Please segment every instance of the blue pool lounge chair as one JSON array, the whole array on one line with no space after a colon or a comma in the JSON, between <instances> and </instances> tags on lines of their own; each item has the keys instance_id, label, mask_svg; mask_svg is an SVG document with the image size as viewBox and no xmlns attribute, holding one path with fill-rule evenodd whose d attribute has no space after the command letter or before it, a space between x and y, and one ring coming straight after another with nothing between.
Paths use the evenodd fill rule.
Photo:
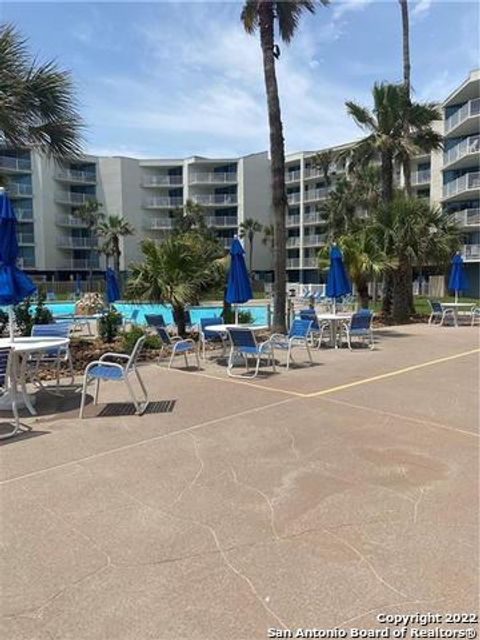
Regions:
<instances>
[{"instance_id":1,"label":"blue pool lounge chair","mask_svg":"<svg viewBox=\"0 0 480 640\"><path fill-rule=\"evenodd\" d=\"M124 382L127 387L130 396L133 402L138 415L143 414L149 404L147 391L137 368L137 361L145 340L147 336L141 336L137 341L130 355L119 353L106 353L97 361L93 361L86 367L84 377L79 417L83 418L87 387L90 382L96 381L96 386L94 398L94 403L97 404L98 400L99 390L101 381ZM143 392L144 400L139 402L133 390L130 379L134 374ZM111 360L123 360L125 364L121 364L117 362L111 362Z\"/></svg>"},{"instance_id":2,"label":"blue pool lounge chair","mask_svg":"<svg viewBox=\"0 0 480 640\"><path fill-rule=\"evenodd\" d=\"M165 322L164 318L162 314L145 314L145 319L147 326L156 329L157 327L161 327L165 328L167 326Z\"/></svg>"},{"instance_id":3,"label":"blue pool lounge chair","mask_svg":"<svg viewBox=\"0 0 480 640\"><path fill-rule=\"evenodd\" d=\"M228 375L232 377L249 378L254 378L258 375L261 359L264 358L270 363L274 373L275 371L274 347L270 340L257 345L254 333L251 329L234 328L230 328L228 332L231 343L231 347L228 362ZM237 374L233 373L234 362L236 356L240 356L244 359L246 367L246 374ZM248 362L248 358L254 358L256 361L255 369L250 373Z\"/></svg>"},{"instance_id":4,"label":"blue pool lounge chair","mask_svg":"<svg viewBox=\"0 0 480 640\"><path fill-rule=\"evenodd\" d=\"M295 318L291 326L288 335L278 334L273 334L270 339L273 347L287 352L287 361L286 368L289 369L290 361L294 361L292 350L299 347L306 349L310 363L313 364L309 343L312 324L312 320L304 320Z\"/></svg>"}]
</instances>

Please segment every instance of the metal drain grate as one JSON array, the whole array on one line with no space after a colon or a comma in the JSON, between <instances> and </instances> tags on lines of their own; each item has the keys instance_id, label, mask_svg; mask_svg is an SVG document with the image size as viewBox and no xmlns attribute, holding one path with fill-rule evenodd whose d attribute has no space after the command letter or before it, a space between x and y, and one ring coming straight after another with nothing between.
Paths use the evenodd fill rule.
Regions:
<instances>
[{"instance_id":1,"label":"metal drain grate","mask_svg":"<svg viewBox=\"0 0 480 640\"><path fill-rule=\"evenodd\" d=\"M135 406L131 403L109 403L98 413L97 417L110 417L135 415ZM172 412L175 406L176 402L175 400L167 400L163 401L151 401L143 415L150 414L155 414L168 413Z\"/></svg>"}]
</instances>

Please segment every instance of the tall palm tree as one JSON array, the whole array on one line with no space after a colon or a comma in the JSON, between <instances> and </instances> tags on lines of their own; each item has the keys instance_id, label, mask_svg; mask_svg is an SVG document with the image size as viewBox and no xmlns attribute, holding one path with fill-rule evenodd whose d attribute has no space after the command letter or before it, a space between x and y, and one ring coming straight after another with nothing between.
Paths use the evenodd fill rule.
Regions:
<instances>
[{"instance_id":1,"label":"tall palm tree","mask_svg":"<svg viewBox=\"0 0 480 640\"><path fill-rule=\"evenodd\" d=\"M160 245L149 239L145 240L141 243L143 262L133 265L127 285L127 297L139 300L171 304L174 318L180 335L185 335L185 306L196 303L201 292L207 288L222 283L225 277L224 259L219 257L217 244L198 242L198 235L185 233L181 235L170 235Z\"/></svg>"},{"instance_id":2,"label":"tall palm tree","mask_svg":"<svg viewBox=\"0 0 480 640\"><path fill-rule=\"evenodd\" d=\"M87 228L89 237L93 237L104 217L104 213L102 211L102 204L95 200L92 195L92 198L87 200L84 204L74 209L73 214L84 223ZM91 250L90 252L89 259L89 281L90 289L92 286L93 274Z\"/></svg>"},{"instance_id":3,"label":"tall palm tree","mask_svg":"<svg viewBox=\"0 0 480 640\"><path fill-rule=\"evenodd\" d=\"M300 18L304 12L315 13L315 0L274 1L270 0L246 0L241 14L241 18L246 32L252 34L259 30L263 61L263 67L267 101L270 138L272 203L275 229L274 266L275 277L274 288L274 310L273 323L275 331L285 332L286 294L286 234L285 217L287 209L287 200L285 184L285 157L283 129L275 65L275 60L281 53L275 41L275 24L278 29L280 39L287 44L291 41L298 26ZM320 0L321 4L327 4L329 0Z\"/></svg>"},{"instance_id":4,"label":"tall palm tree","mask_svg":"<svg viewBox=\"0 0 480 640\"><path fill-rule=\"evenodd\" d=\"M322 171L323 177L326 185L330 186L331 182L331 178L330 173L331 166L335 159L335 152L332 150L326 150L318 153L312 158L312 160L315 166Z\"/></svg>"},{"instance_id":5,"label":"tall palm tree","mask_svg":"<svg viewBox=\"0 0 480 640\"><path fill-rule=\"evenodd\" d=\"M409 15L408 0L399 0L402 20L402 41L403 63L403 83L407 96L409 103L411 99L411 70L410 57L409 34ZM406 155L402 158L402 162L406 194L412 196L411 177L410 155Z\"/></svg>"},{"instance_id":6,"label":"tall palm tree","mask_svg":"<svg viewBox=\"0 0 480 640\"><path fill-rule=\"evenodd\" d=\"M275 242L274 237L274 225L270 223L270 224L263 226L263 231L262 244L269 249L269 250L273 258L273 254Z\"/></svg>"},{"instance_id":7,"label":"tall palm tree","mask_svg":"<svg viewBox=\"0 0 480 640\"><path fill-rule=\"evenodd\" d=\"M241 239L247 237L249 244L249 271L250 275L252 274L253 264L253 256L254 238L256 234L261 232L263 227L260 223L252 218L247 218L239 224L239 235Z\"/></svg>"},{"instance_id":8,"label":"tall palm tree","mask_svg":"<svg viewBox=\"0 0 480 640\"><path fill-rule=\"evenodd\" d=\"M98 232L103 238L105 243L110 249L111 254L113 258L114 269L118 275L120 271L120 255L121 257L120 240L123 237L134 235L135 230L130 223L120 216L116 215L109 215L98 222Z\"/></svg>"},{"instance_id":9,"label":"tall palm tree","mask_svg":"<svg viewBox=\"0 0 480 640\"><path fill-rule=\"evenodd\" d=\"M25 40L12 24L2 24L0 30L0 146L16 148L33 146L54 157L74 157L82 154L81 133L84 125L77 109L74 88L70 73L59 68L55 61L40 63L29 53Z\"/></svg>"}]
</instances>

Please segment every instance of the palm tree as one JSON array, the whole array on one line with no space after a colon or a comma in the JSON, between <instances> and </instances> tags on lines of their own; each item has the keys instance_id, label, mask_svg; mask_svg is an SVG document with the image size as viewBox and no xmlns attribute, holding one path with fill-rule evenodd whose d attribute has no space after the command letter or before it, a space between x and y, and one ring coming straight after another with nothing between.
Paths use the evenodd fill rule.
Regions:
<instances>
[{"instance_id":1,"label":"palm tree","mask_svg":"<svg viewBox=\"0 0 480 640\"><path fill-rule=\"evenodd\" d=\"M74 157L82 154L81 133L84 125L77 109L74 89L70 73L59 68L55 61L40 63L29 54L25 40L13 25L5 24L0 26L0 146L4 147L19 148L33 146L54 157Z\"/></svg>"},{"instance_id":2,"label":"palm tree","mask_svg":"<svg viewBox=\"0 0 480 640\"><path fill-rule=\"evenodd\" d=\"M220 258L216 243L198 242L198 235L185 233L181 235L170 235L160 245L149 239L143 241L140 246L145 261L131 266L131 275L127 284L127 297L139 300L171 304L174 318L180 335L185 335L185 306L196 303L201 292L210 287L221 283L225 276L224 260Z\"/></svg>"},{"instance_id":3,"label":"palm tree","mask_svg":"<svg viewBox=\"0 0 480 640\"><path fill-rule=\"evenodd\" d=\"M285 157L283 129L275 65L275 59L279 57L280 51L275 41L275 24L277 25L280 39L287 44L291 41L298 26L301 15L305 12L315 13L315 0L276 1L270 0L246 0L241 15L241 19L247 33L252 34L259 30L263 61L263 67L267 101L270 138L272 203L275 229L274 266L275 277L274 288L274 315L273 319L274 331L285 332L286 292L286 236L285 217L287 209L287 199L285 185ZM328 0L320 0L321 4L327 4Z\"/></svg>"},{"instance_id":4,"label":"palm tree","mask_svg":"<svg viewBox=\"0 0 480 640\"><path fill-rule=\"evenodd\" d=\"M92 198L87 200L84 204L77 207L73 210L74 215L82 221L85 225L87 227L88 235L92 238L98 229L99 225L104 219L104 215L102 211L102 204L96 201L92 195ZM93 273L91 255L90 251L89 268L89 282L90 288L92 287Z\"/></svg>"},{"instance_id":5,"label":"palm tree","mask_svg":"<svg viewBox=\"0 0 480 640\"><path fill-rule=\"evenodd\" d=\"M197 229L202 232L207 231L208 226L205 220L205 209L199 204L188 199L185 205L185 210L178 208L173 211L174 228L174 232L178 233L182 233Z\"/></svg>"},{"instance_id":6,"label":"palm tree","mask_svg":"<svg viewBox=\"0 0 480 640\"><path fill-rule=\"evenodd\" d=\"M249 244L249 270L250 276L252 275L253 261L253 254L254 238L256 234L261 232L263 227L260 223L252 218L248 218L240 223L239 228L239 235L241 239L247 237Z\"/></svg>"},{"instance_id":7,"label":"palm tree","mask_svg":"<svg viewBox=\"0 0 480 640\"><path fill-rule=\"evenodd\" d=\"M273 253L275 244L274 237L274 225L270 223L270 224L263 226L263 231L262 244L269 249L269 250L273 258Z\"/></svg>"},{"instance_id":8,"label":"palm tree","mask_svg":"<svg viewBox=\"0 0 480 640\"><path fill-rule=\"evenodd\" d=\"M132 225L119 215L109 215L108 216L100 220L97 228L100 235L104 238L104 242L110 249L110 253L113 257L114 269L118 275L120 271L120 258L121 254L120 243L120 238L133 235L136 232Z\"/></svg>"},{"instance_id":9,"label":"palm tree","mask_svg":"<svg viewBox=\"0 0 480 640\"><path fill-rule=\"evenodd\" d=\"M317 153L312 159L315 166L322 171L323 177L326 185L329 186L331 182L330 172L331 166L335 159L335 154L333 150L328 150L321 152Z\"/></svg>"},{"instance_id":10,"label":"palm tree","mask_svg":"<svg viewBox=\"0 0 480 640\"><path fill-rule=\"evenodd\" d=\"M349 230L355 215L358 200L355 195L353 183L345 178L341 178L336 182L335 187L328 195L319 212L322 216L328 241L333 241L340 236L346 234Z\"/></svg>"},{"instance_id":11,"label":"palm tree","mask_svg":"<svg viewBox=\"0 0 480 640\"><path fill-rule=\"evenodd\" d=\"M393 178L394 162L422 152L429 153L433 150L441 148L443 137L432 129L432 123L441 117L439 110L433 103L411 103L403 85L391 84L375 84L372 92L374 105L372 111L352 101L346 103L347 111L361 128L369 133L366 137L347 151L351 167L368 164L379 157L381 162L382 198L385 203L391 201L394 194L394 183Z\"/></svg>"},{"instance_id":12,"label":"palm tree","mask_svg":"<svg viewBox=\"0 0 480 640\"><path fill-rule=\"evenodd\" d=\"M399 0L402 20L402 40L403 62L403 83L407 96L408 101L411 102L411 69L410 58L409 35L409 17L408 0ZM405 155L402 159L402 163L405 185L405 190L408 196L412 196L411 179L411 174L410 155ZM408 133L408 125L405 132Z\"/></svg>"}]
</instances>

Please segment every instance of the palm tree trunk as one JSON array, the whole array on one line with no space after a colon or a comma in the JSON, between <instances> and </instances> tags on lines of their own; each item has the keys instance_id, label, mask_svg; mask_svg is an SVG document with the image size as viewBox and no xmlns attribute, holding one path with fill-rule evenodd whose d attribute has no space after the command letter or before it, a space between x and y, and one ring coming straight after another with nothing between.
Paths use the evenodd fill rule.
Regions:
<instances>
[{"instance_id":1,"label":"palm tree trunk","mask_svg":"<svg viewBox=\"0 0 480 640\"><path fill-rule=\"evenodd\" d=\"M403 83L407 94L408 100L410 103L411 85L411 69L410 58L409 35L409 19L408 0L399 0L401 10L402 22L403 68ZM411 175L410 157L406 156L402 161L405 186L405 191L409 198L412 196Z\"/></svg>"},{"instance_id":2,"label":"palm tree trunk","mask_svg":"<svg viewBox=\"0 0 480 640\"><path fill-rule=\"evenodd\" d=\"M185 334L186 327L185 324L185 308L181 305L172 305L172 311L174 319L176 325L178 330L178 334L183 337Z\"/></svg>"},{"instance_id":3,"label":"palm tree trunk","mask_svg":"<svg viewBox=\"0 0 480 640\"><path fill-rule=\"evenodd\" d=\"M250 278L252 277L253 261L253 237L249 238L249 268Z\"/></svg>"},{"instance_id":4,"label":"palm tree trunk","mask_svg":"<svg viewBox=\"0 0 480 640\"><path fill-rule=\"evenodd\" d=\"M360 307L363 309L368 309L370 300L368 290L368 283L364 277L360 277L356 280L355 284L358 294L360 302Z\"/></svg>"},{"instance_id":5,"label":"palm tree trunk","mask_svg":"<svg viewBox=\"0 0 480 640\"><path fill-rule=\"evenodd\" d=\"M113 238L113 251L114 269L117 275L118 276L120 272L120 256L121 254L118 237L114 237L116 238Z\"/></svg>"},{"instance_id":6,"label":"palm tree trunk","mask_svg":"<svg viewBox=\"0 0 480 640\"><path fill-rule=\"evenodd\" d=\"M259 9L259 23L268 111L270 137L272 204L274 219L275 238L274 255L274 300L273 331L282 333L286 331L285 315L286 309L286 232L285 217L287 209L287 201L285 185L285 160L283 130L275 67L274 50L274 15L272 2L261 2Z\"/></svg>"},{"instance_id":7,"label":"palm tree trunk","mask_svg":"<svg viewBox=\"0 0 480 640\"><path fill-rule=\"evenodd\" d=\"M395 322L402 323L408 322L410 317L411 278L411 270L409 262L405 256L401 256L399 260L399 265L394 273L393 300L392 311L392 315Z\"/></svg>"},{"instance_id":8,"label":"palm tree trunk","mask_svg":"<svg viewBox=\"0 0 480 640\"><path fill-rule=\"evenodd\" d=\"M382 187L382 200L387 203L391 201L393 197L393 160L391 152L387 151L383 151L381 154L381 165Z\"/></svg>"}]
</instances>

